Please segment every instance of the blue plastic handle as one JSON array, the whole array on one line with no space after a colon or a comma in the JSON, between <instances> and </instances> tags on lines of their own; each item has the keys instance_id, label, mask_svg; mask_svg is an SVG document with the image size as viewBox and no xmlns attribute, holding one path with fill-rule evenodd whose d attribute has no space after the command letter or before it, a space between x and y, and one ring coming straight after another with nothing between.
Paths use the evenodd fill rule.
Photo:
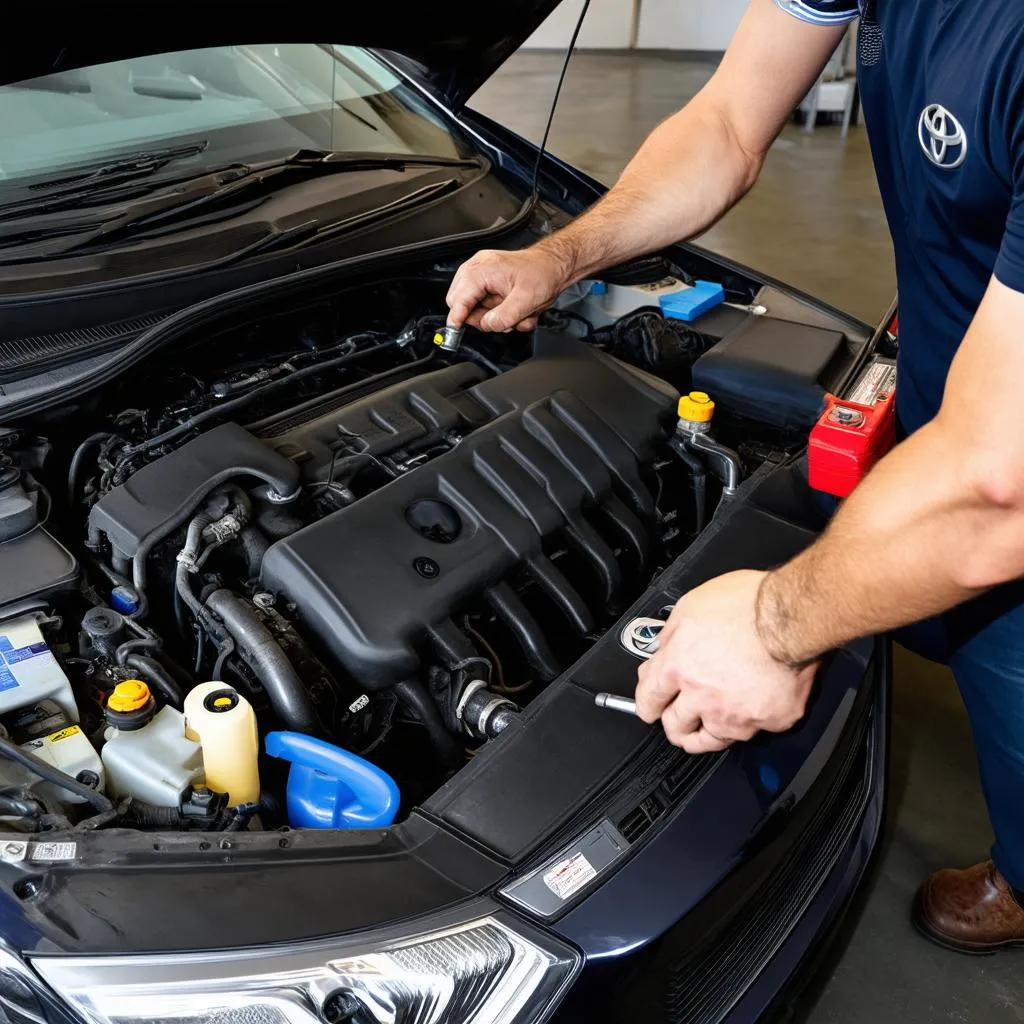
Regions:
<instances>
[{"instance_id":1,"label":"blue plastic handle","mask_svg":"<svg viewBox=\"0 0 1024 1024\"><path fill-rule=\"evenodd\" d=\"M268 755L291 762L287 787L288 816L290 825L297 828L381 828L392 823L398 811L400 795L397 785L389 775L371 763L328 742L297 732L280 731L267 734L265 744Z\"/></svg>"}]
</instances>

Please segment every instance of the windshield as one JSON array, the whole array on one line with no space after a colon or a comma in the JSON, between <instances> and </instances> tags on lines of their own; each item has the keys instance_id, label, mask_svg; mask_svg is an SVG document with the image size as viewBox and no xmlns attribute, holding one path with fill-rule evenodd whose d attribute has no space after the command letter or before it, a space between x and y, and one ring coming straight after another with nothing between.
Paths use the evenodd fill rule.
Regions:
<instances>
[{"instance_id":1,"label":"windshield","mask_svg":"<svg viewBox=\"0 0 1024 1024\"><path fill-rule=\"evenodd\" d=\"M247 163L282 156L300 149L452 157L468 155L437 115L366 49L333 44L266 44L200 49L132 59L70 71L0 87L0 197L40 182L58 181L72 169L166 146L197 142L195 154L174 164L177 171L201 171L235 162Z\"/></svg>"}]
</instances>

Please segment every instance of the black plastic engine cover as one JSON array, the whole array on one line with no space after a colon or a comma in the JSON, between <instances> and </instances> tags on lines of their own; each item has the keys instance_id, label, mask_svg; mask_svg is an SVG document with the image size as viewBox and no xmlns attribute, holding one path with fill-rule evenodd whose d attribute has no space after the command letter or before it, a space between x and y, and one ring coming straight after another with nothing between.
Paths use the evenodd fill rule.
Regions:
<instances>
[{"instance_id":1,"label":"black plastic engine cover","mask_svg":"<svg viewBox=\"0 0 1024 1024\"><path fill-rule=\"evenodd\" d=\"M455 609L523 563L541 575L559 572L543 555L543 540L560 530L584 507L622 499L640 516L653 512L653 501L641 479L641 467L652 459L654 444L671 426L677 393L667 385L572 340L540 332L530 361L465 391L485 421L454 449L343 509L271 546L263 560L263 584L294 601L304 622L364 686L381 689L414 676L421 665L418 652L430 630L448 620Z\"/></svg>"}]
</instances>

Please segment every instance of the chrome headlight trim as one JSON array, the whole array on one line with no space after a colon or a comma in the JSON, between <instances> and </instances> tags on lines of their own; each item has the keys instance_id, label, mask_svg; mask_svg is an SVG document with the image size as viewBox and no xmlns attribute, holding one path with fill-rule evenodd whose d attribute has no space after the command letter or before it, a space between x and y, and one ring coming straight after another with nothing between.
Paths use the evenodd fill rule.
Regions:
<instances>
[{"instance_id":1,"label":"chrome headlight trim","mask_svg":"<svg viewBox=\"0 0 1024 1024\"><path fill-rule=\"evenodd\" d=\"M312 942L202 953L32 957L31 966L72 1009L92 1024L153 1024L178 1021L194 1024L215 1020L220 1024L323 1024L332 1000L358 1000L362 1021L389 1024L397 1020L427 1024L540 1024L560 1000L582 965L579 952L491 903L479 902L426 920L418 930L395 928Z\"/></svg>"}]
</instances>

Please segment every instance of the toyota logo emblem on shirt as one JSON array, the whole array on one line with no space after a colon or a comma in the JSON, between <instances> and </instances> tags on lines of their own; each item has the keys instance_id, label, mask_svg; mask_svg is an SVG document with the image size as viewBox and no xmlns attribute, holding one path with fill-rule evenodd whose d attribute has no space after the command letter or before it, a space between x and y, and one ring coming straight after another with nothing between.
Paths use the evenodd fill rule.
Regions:
<instances>
[{"instance_id":1,"label":"toyota logo emblem on shirt","mask_svg":"<svg viewBox=\"0 0 1024 1024\"><path fill-rule=\"evenodd\" d=\"M966 159L968 147L968 139L962 125L952 113L940 104L931 104L924 109L920 115L918 127L919 140L926 155L931 162L938 167L949 170L959 167Z\"/></svg>"}]
</instances>

